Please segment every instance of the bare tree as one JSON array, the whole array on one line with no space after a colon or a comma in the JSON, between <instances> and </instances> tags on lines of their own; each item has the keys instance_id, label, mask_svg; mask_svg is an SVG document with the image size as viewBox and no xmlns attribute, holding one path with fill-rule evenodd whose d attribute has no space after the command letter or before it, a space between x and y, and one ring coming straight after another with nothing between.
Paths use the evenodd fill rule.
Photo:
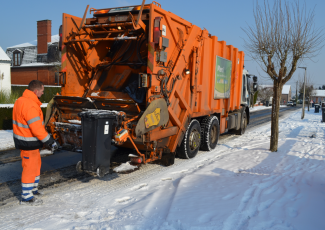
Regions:
<instances>
[{"instance_id":1,"label":"bare tree","mask_svg":"<svg viewBox=\"0 0 325 230\"><path fill-rule=\"evenodd\" d=\"M245 40L245 48L249 51L248 55L258 63L262 69L273 81L273 96L271 122L271 130L270 149L273 153L278 150L279 118L280 99L283 86L292 76L300 62L305 59L310 59L316 56L319 52L323 45L324 34L322 29L316 29L314 20L315 14L315 10L307 11L306 3L302 8L298 1L290 2L278 0L274 0L272 5L266 0L260 6L257 1L253 12L255 23L253 25L243 29L247 36Z\"/></svg>"}]
</instances>

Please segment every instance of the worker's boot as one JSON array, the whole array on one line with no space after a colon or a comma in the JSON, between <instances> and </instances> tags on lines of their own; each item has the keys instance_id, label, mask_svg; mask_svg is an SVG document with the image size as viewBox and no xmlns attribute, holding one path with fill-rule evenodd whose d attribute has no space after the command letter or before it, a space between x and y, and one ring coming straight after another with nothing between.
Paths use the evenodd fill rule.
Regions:
<instances>
[{"instance_id":1,"label":"worker's boot","mask_svg":"<svg viewBox=\"0 0 325 230\"><path fill-rule=\"evenodd\" d=\"M38 191L33 191L33 195L39 197L43 196L43 193L41 193Z\"/></svg>"},{"instance_id":2,"label":"worker's boot","mask_svg":"<svg viewBox=\"0 0 325 230\"><path fill-rule=\"evenodd\" d=\"M40 199L38 199L34 197L33 198L27 201L25 201L21 200L20 203L22 205L38 206L42 204L44 202Z\"/></svg>"}]
</instances>

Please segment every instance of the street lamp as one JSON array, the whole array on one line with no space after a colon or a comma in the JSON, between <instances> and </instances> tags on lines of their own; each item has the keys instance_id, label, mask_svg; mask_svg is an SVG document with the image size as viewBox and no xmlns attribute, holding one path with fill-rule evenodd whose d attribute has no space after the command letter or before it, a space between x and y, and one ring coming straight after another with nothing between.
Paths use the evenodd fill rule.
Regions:
<instances>
[{"instance_id":1,"label":"street lamp","mask_svg":"<svg viewBox=\"0 0 325 230\"><path fill-rule=\"evenodd\" d=\"M306 78L306 71L307 67L297 67L300 68L305 69L304 84L303 98L303 102L302 111L301 119L304 119L305 111L305 92Z\"/></svg>"}]
</instances>

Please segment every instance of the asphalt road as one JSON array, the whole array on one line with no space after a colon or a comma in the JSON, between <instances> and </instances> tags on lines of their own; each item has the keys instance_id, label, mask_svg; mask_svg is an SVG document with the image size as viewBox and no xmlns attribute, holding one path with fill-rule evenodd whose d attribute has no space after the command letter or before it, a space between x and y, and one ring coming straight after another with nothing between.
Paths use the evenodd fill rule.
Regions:
<instances>
[{"instance_id":1,"label":"asphalt road","mask_svg":"<svg viewBox=\"0 0 325 230\"><path fill-rule=\"evenodd\" d=\"M247 128L247 130L254 128L257 126L262 125L266 123L271 121L271 113L272 109L270 107L269 109L259 110L256 111L251 113L250 116L250 122ZM279 118L281 118L289 112L290 112L301 109L303 107L300 105L296 105L298 106L290 107L292 106L284 107L280 107L279 116Z\"/></svg>"}]
</instances>

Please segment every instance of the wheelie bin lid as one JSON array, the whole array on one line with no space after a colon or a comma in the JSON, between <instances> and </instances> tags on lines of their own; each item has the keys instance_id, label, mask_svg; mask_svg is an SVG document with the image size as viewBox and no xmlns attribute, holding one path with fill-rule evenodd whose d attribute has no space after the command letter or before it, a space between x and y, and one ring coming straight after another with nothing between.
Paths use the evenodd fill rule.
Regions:
<instances>
[{"instance_id":1,"label":"wheelie bin lid","mask_svg":"<svg viewBox=\"0 0 325 230\"><path fill-rule=\"evenodd\" d=\"M102 118L115 118L121 113L117 111L107 110L101 110L93 109L89 109L84 111L83 111L79 113L78 114L79 117L84 118L93 118L97 119Z\"/></svg>"}]
</instances>

